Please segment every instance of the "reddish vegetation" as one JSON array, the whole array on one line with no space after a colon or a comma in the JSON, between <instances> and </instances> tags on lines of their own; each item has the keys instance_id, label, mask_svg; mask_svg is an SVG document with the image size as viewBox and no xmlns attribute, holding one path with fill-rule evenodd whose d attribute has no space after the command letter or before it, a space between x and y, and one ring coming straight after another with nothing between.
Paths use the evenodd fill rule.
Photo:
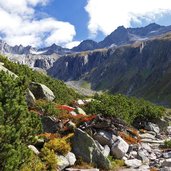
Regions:
<instances>
[{"instance_id":1,"label":"reddish vegetation","mask_svg":"<svg viewBox=\"0 0 171 171\"><path fill-rule=\"evenodd\" d=\"M65 110L69 112L76 110L75 109L75 108L65 105L59 105L55 107L60 110Z\"/></svg>"},{"instance_id":2,"label":"reddish vegetation","mask_svg":"<svg viewBox=\"0 0 171 171\"><path fill-rule=\"evenodd\" d=\"M136 144L140 142L141 141L139 136L138 131L132 128L130 128L126 131L129 133L121 132L119 132L119 135L129 144Z\"/></svg>"}]
</instances>

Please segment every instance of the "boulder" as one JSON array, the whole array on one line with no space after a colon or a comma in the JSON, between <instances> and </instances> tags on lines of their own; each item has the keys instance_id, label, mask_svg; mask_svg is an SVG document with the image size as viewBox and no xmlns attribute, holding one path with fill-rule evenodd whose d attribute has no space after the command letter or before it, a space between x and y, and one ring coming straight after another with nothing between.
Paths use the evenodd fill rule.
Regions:
<instances>
[{"instance_id":1,"label":"boulder","mask_svg":"<svg viewBox=\"0 0 171 171\"><path fill-rule=\"evenodd\" d=\"M41 119L42 124L43 128L43 132L52 133L56 133L59 128L58 120L54 117L46 116L42 116Z\"/></svg>"},{"instance_id":2,"label":"boulder","mask_svg":"<svg viewBox=\"0 0 171 171\"><path fill-rule=\"evenodd\" d=\"M65 157L68 161L70 166L73 166L75 164L76 160L75 154L71 152L69 152Z\"/></svg>"},{"instance_id":3,"label":"boulder","mask_svg":"<svg viewBox=\"0 0 171 171\"><path fill-rule=\"evenodd\" d=\"M64 169L70 165L68 160L63 156L61 155L57 155L57 162L58 168L60 171Z\"/></svg>"},{"instance_id":4,"label":"boulder","mask_svg":"<svg viewBox=\"0 0 171 171\"><path fill-rule=\"evenodd\" d=\"M145 125L145 129L149 131L154 131L157 135L160 131L160 129L158 125L151 122L147 122Z\"/></svg>"},{"instance_id":5,"label":"boulder","mask_svg":"<svg viewBox=\"0 0 171 171\"><path fill-rule=\"evenodd\" d=\"M82 109L78 107L76 107L75 112L78 114L86 115L85 111Z\"/></svg>"},{"instance_id":6,"label":"boulder","mask_svg":"<svg viewBox=\"0 0 171 171\"><path fill-rule=\"evenodd\" d=\"M105 157L108 157L110 153L110 148L107 144L106 146L105 144L104 149L102 152Z\"/></svg>"},{"instance_id":7,"label":"boulder","mask_svg":"<svg viewBox=\"0 0 171 171\"><path fill-rule=\"evenodd\" d=\"M42 84L33 82L29 85L29 88L34 95L37 100L40 99L44 99L48 101L53 101L55 98L54 93L46 86Z\"/></svg>"},{"instance_id":8,"label":"boulder","mask_svg":"<svg viewBox=\"0 0 171 171\"><path fill-rule=\"evenodd\" d=\"M112 146L111 151L112 155L118 159L122 159L125 155L127 152L129 148L129 147L128 143L123 140L119 135L117 138L117 139Z\"/></svg>"},{"instance_id":9,"label":"boulder","mask_svg":"<svg viewBox=\"0 0 171 171\"><path fill-rule=\"evenodd\" d=\"M105 145L111 146L114 142L115 141L117 140L117 136L115 136L112 132L108 131L101 130L99 131L98 132L94 134L93 138L99 142L100 144L104 146Z\"/></svg>"},{"instance_id":10,"label":"boulder","mask_svg":"<svg viewBox=\"0 0 171 171\"><path fill-rule=\"evenodd\" d=\"M36 155L39 155L40 153L36 147L32 145L28 145L28 148L33 151Z\"/></svg>"},{"instance_id":11,"label":"boulder","mask_svg":"<svg viewBox=\"0 0 171 171\"><path fill-rule=\"evenodd\" d=\"M84 160L83 161L90 163L94 163L97 167L102 168L108 170L110 170L109 169L111 165L109 160L104 156L102 152L97 145L94 139L89 135L85 132L78 128L75 130L75 134L73 138L72 139L72 150L74 154L78 157L80 157Z\"/></svg>"},{"instance_id":12,"label":"boulder","mask_svg":"<svg viewBox=\"0 0 171 171\"><path fill-rule=\"evenodd\" d=\"M30 90L27 90L26 93L26 99L27 105L31 107L32 106L34 105L36 100L33 94Z\"/></svg>"},{"instance_id":13,"label":"boulder","mask_svg":"<svg viewBox=\"0 0 171 171\"><path fill-rule=\"evenodd\" d=\"M126 159L125 164L127 167L135 168L139 168L142 164L141 160L135 159L129 159L131 160L127 160Z\"/></svg>"}]
</instances>

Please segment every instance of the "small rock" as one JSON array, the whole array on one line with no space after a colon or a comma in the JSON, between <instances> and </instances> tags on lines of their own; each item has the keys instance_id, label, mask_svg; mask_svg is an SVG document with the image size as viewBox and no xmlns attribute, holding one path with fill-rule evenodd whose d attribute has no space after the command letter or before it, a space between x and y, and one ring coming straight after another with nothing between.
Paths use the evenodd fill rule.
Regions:
<instances>
[{"instance_id":1,"label":"small rock","mask_svg":"<svg viewBox=\"0 0 171 171\"><path fill-rule=\"evenodd\" d=\"M76 101L77 105L81 106L79 105L85 105L84 101L80 99L78 101L77 99L77 103Z\"/></svg>"},{"instance_id":2,"label":"small rock","mask_svg":"<svg viewBox=\"0 0 171 171\"><path fill-rule=\"evenodd\" d=\"M141 139L148 139L155 140L155 136L151 134L147 133L143 133L145 134L141 134L139 135Z\"/></svg>"},{"instance_id":3,"label":"small rock","mask_svg":"<svg viewBox=\"0 0 171 171\"><path fill-rule=\"evenodd\" d=\"M151 122L149 122L145 124L145 129L149 131L153 131L158 134L160 131L160 129L158 125Z\"/></svg>"},{"instance_id":4,"label":"small rock","mask_svg":"<svg viewBox=\"0 0 171 171\"><path fill-rule=\"evenodd\" d=\"M131 160L126 160L125 163L126 166L133 168L139 168L142 164L141 160L135 159L129 159Z\"/></svg>"},{"instance_id":5,"label":"small rock","mask_svg":"<svg viewBox=\"0 0 171 171\"><path fill-rule=\"evenodd\" d=\"M129 155L131 157L129 158L135 159L133 158L137 158L137 153L138 155L137 151L131 151Z\"/></svg>"},{"instance_id":6,"label":"small rock","mask_svg":"<svg viewBox=\"0 0 171 171\"><path fill-rule=\"evenodd\" d=\"M71 131L76 129L76 124L71 121L69 121L66 125L66 128L67 126L68 130L72 130Z\"/></svg>"},{"instance_id":7,"label":"small rock","mask_svg":"<svg viewBox=\"0 0 171 171\"><path fill-rule=\"evenodd\" d=\"M78 107L76 107L75 112L78 114L86 115L85 111L82 109Z\"/></svg>"},{"instance_id":8,"label":"small rock","mask_svg":"<svg viewBox=\"0 0 171 171\"><path fill-rule=\"evenodd\" d=\"M60 171L69 166L70 165L68 160L63 156L61 155L57 155L57 162L58 160L57 164Z\"/></svg>"},{"instance_id":9,"label":"small rock","mask_svg":"<svg viewBox=\"0 0 171 171\"><path fill-rule=\"evenodd\" d=\"M168 125L167 130L168 135L171 135L171 126L169 126Z\"/></svg>"},{"instance_id":10,"label":"small rock","mask_svg":"<svg viewBox=\"0 0 171 171\"><path fill-rule=\"evenodd\" d=\"M171 158L169 159L165 159L163 163L162 164L163 167L171 167Z\"/></svg>"},{"instance_id":11,"label":"small rock","mask_svg":"<svg viewBox=\"0 0 171 171\"><path fill-rule=\"evenodd\" d=\"M111 151L112 155L116 157L118 159L122 159L127 152L129 148L129 144L128 146L127 142L125 142L122 138L118 136L117 139L112 146Z\"/></svg>"},{"instance_id":12,"label":"small rock","mask_svg":"<svg viewBox=\"0 0 171 171\"><path fill-rule=\"evenodd\" d=\"M32 145L29 145L28 148L33 151L36 155L39 155L40 153L36 147Z\"/></svg>"},{"instance_id":13,"label":"small rock","mask_svg":"<svg viewBox=\"0 0 171 171\"><path fill-rule=\"evenodd\" d=\"M165 152L164 154L163 152L163 157L167 159L167 158L171 158L171 152Z\"/></svg>"},{"instance_id":14,"label":"small rock","mask_svg":"<svg viewBox=\"0 0 171 171\"><path fill-rule=\"evenodd\" d=\"M75 164L76 160L75 154L71 152L69 152L65 157L68 161L70 166L73 166Z\"/></svg>"},{"instance_id":15,"label":"small rock","mask_svg":"<svg viewBox=\"0 0 171 171\"><path fill-rule=\"evenodd\" d=\"M100 131L96 133L93 137L94 139L98 141L101 145L106 145L111 146L112 143L117 140L117 138L112 132L108 131L100 130Z\"/></svg>"},{"instance_id":16,"label":"small rock","mask_svg":"<svg viewBox=\"0 0 171 171\"><path fill-rule=\"evenodd\" d=\"M141 147L146 150L150 153L152 150L149 144L147 143L141 143Z\"/></svg>"},{"instance_id":17,"label":"small rock","mask_svg":"<svg viewBox=\"0 0 171 171\"><path fill-rule=\"evenodd\" d=\"M171 171L171 168L169 167L163 167L165 168L161 168L160 171Z\"/></svg>"},{"instance_id":18,"label":"small rock","mask_svg":"<svg viewBox=\"0 0 171 171\"><path fill-rule=\"evenodd\" d=\"M138 150L138 159L142 160L143 163L149 163L149 160L147 156L149 154L146 154L145 150Z\"/></svg>"}]
</instances>

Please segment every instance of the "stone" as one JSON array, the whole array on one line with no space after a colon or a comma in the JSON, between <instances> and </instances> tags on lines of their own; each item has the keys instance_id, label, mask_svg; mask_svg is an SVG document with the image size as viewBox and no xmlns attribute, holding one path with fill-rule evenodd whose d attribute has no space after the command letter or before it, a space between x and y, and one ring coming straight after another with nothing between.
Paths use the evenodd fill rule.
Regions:
<instances>
[{"instance_id":1,"label":"stone","mask_svg":"<svg viewBox=\"0 0 171 171\"><path fill-rule=\"evenodd\" d=\"M93 138L99 142L100 144L104 146L105 145L111 146L114 142L115 141L117 140L117 136L115 136L112 132L108 131L101 130L99 131L95 134L94 134Z\"/></svg>"},{"instance_id":2,"label":"stone","mask_svg":"<svg viewBox=\"0 0 171 171\"><path fill-rule=\"evenodd\" d=\"M128 158L137 158L137 154L138 155L137 151L131 151L129 155L130 157Z\"/></svg>"},{"instance_id":3,"label":"stone","mask_svg":"<svg viewBox=\"0 0 171 171\"><path fill-rule=\"evenodd\" d=\"M59 128L58 122L55 117L46 116L42 116L41 119L42 124L43 128L43 131L49 133L56 133Z\"/></svg>"},{"instance_id":4,"label":"stone","mask_svg":"<svg viewBox=\"0 0 171 171\"><path fill-rule=\"evenodd\" d=\"M26 101L28 106L32 107L35 103L36 100L32 92L28 89L26 92Z\"/></svg>"},{"instance_id":5,"label":"stone","mask_svg":"<svg viewBox=\"0 0 171 171\"><path fill-rule=\"evenodd\" d=\"M75 112L78 114L86 115L85 111L79 107L76 107Z\"/></svg>"},{"instance_id":6,"label":"stone","mask_svg":"<svg viewBox=\"0 0 171 171\"><path fill-rule=\"evenodd\" d=\"M166 158L171 158L171 152L165 152L164 154L163 152L163 157Z\"/></svg>"},{"instance_id":7,"label":"stone","mask_svg":"<svg viewBox=\"0 0 171 171\"><path fill-rule=\"evenodd\" d=\"M69 128L67 129L72 131L76 129L76 124L74 122L70 121L66 124L66 127Z\"/></svg>"},{"instance_id":8,"label":"stone","mask_svg":"<svg viewBox=\"0 0 171 171\"><path fill-rule=\"evenodd\" d=\"M118 159L122 159L125 155L127 152L129 148L129 145L126 143L128 142L126 142L119 136L118 135L117 139L112 146L111 150L111 154Z\"/></svg>"},{"instance_id":9,"label":"stone","mask_svg":"<svg viewBox=\"0 0 171 171\"><path fill-rule=\"evenodd\" d=\"M110 148L107 144L106 146L105 144L104 149L102 152L105 157L108 157L110 153Z\"/></svg>"},{"instance_id":10,"label":"stone","mask_svg":"<svg viewBox=\"0 0 171 171\"><path fill-rule=\"evenodd\" d=\"M138 151L138 159L142 160L143 163L149 163L149 160L147 155L148 155L145 150L141 150L143 149L139 150Z\"/></svg>"},{"instance_id":11,"label":"stone","mask_svg":"<svg viewBox=\"0 0 171 171\"><path fill-rule=\"evenodd\" d=\"M32 82L29 86L29 88L34 95L37 101L39 99L44 99L48 101L53 101L55 98L54 94L48 87L43 84Z\"/></svg>"},{"instance_id":12,"label":"stone","mask_svg":"<svg viewBox=\"0 0 171 171\"><path fill-rule=\"evenodd\" d=\"M33 151L36 155L39 155L40 153L36 147L32 145L28 145L28 148Z\"/></svg>"},{"instance_id":13,"label":"stone","mask_svg":"<svg viewBox=\"0 0 171 171\"><path fill-rule=\"evenodd\" d=\"M73 111L71 111L70 114L74 116L77 116L77 113Z\"/></svg>"},{"instance_id":14,"label":"stone","mask_svg":"<svg viewBox=\"0 0 171 171\"><path fill-rule=\"evenodd\" d=\"M111 164L109 160L104 156L102 152L97 145L95 141L92 137L82 130L78 128L75 130L75 134L73 138L72 139L71 146L72 144L72 150L76 157L80 157L84 160L83 161L90 163L94 163L97 167L102 168L108 170L111 166Z\"/></svg>"},{"instance_id":15,"label":"stone","mask_svg":"<svg viewBox=\"0 0 171 171\"><path fill-rule=\"evenodd\" d=\"M163 167L165 168L161 168L160 171L171 171L171 168L169 167Z\"/></svg>"},{"instance_id":16,"label":"stone","mask_svg":"<svg viewBox=\"0 0 171 171\"><path fill-rule=\"evenodd\" d=\"M76 157L74 153L70 152L64 157L68 160L70 166L73 166L74 165L76 161Z\"/></svg>"},{"instance_id":17,"label":"stone","mask_svg":"<svg viewBox=\"0 0 171 171\"><path fill-rule=\"evenodd\" d=\"M163 167L171 167L171 158L167 159L166 158L162 164Z\"/></svg>"},{"instance_id":18,"label":"stone","mask_svg":"<svg viewBox=\"0 0 171 171\"><path fill-rule=\"evenodd\" d=\"M152 121L156 124L157 124L160 129L160 130L165 132L166 131L168 126L169 126L169 120L168 122L167 117L163 117L165 118L161 118L155 119Z\"/></svg>"},{"instance_id":19,"label":"stone","mask_svg":"<svg viewBox=\"0 0 171 171\"><path fill-rule=\"evenodd\" d=\"M85 105L84 101L80 99L78 101L77 99L77 103L76 101L77 105L82 106L80 105Z\"/></svg>"},{"instance_id":20,"label":"stone","mask_svg":"<svg viewBox=\"0 0 171 171\"><path fill-rule=\"evenodd\" d=\"M169 126L168 125L167 130L168 135L171 135L171 126Z\"/></svg>"},{"instance_id":21,"label":"stone","mask_svg":"<svg viewBox=\"0 0 171 171\"><path fill-rule=\"evenodd\" d=\"M147 133L143 133L145 134L141 134L139 135L141 139L148 139L155 140L155 136L151 134Z\"/></svg>"},{"instance_id":22,"label":"stone","mask_svg":"<svg viewBox=\"0 0 171 171\"><path fill-rule=\"evenodd\" d=\"M63 156L61 155L57 155L57 161L58 169L61 171L70 165L68 160Z\"/></svg>"},{"instance_id":23,"label":"stone","mask_svg":"<svg viewBox=\"0 0 171 171\"><path fill-rule=\"evenodd\" d=\"M150 154L152 150L149 144L147 143L141 143L141 148L142 148L146 150L147 150Z\"/></svg>"},{"instance_id":24,"label":"stone","mask_svg":"<svg viewBox=\"0 0 171 171\"><path fill-rule=\"evenodd\" d=\"M125 163L126 166L133 168L139 168L142 164L141 160L135 159L129 159L131 160L126 160Z\"/></svg>"},{"instance_id":25,"label":"stone","mask_svg":"<svg viewBox=\"0 0 171 171\"><path fill-rule=\"evenodd\" d=\"M145 129L149 131L153 131L158 134L160 131L160 129L158 125L151 122L147 122L145 125Z\"/></svg>"}]
</instances>

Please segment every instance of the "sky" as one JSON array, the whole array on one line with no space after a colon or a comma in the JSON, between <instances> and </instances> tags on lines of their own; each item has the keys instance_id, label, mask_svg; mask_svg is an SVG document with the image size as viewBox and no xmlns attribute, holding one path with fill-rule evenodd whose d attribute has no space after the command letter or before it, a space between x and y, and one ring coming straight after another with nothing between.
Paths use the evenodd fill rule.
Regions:
<instances>
[{"instance_id":1,"label":"sky","mask_svg":"<svg viewBox=\"0 0 171 171\"><path fill-rule=\"evenodd\" d=\"M155 22L161 25L171 25L171 0L0 0L0 38L11 45L18 45L22 44L24 46L30 45L34 47L42 47L49 46L54 43L64 47L71 48L78 45L82 41L86 39L92 39L96 41L101 41L104 37L108 35L118 27L122 25L126 27L141 27Z\"/></svg>"}]
</instances>

